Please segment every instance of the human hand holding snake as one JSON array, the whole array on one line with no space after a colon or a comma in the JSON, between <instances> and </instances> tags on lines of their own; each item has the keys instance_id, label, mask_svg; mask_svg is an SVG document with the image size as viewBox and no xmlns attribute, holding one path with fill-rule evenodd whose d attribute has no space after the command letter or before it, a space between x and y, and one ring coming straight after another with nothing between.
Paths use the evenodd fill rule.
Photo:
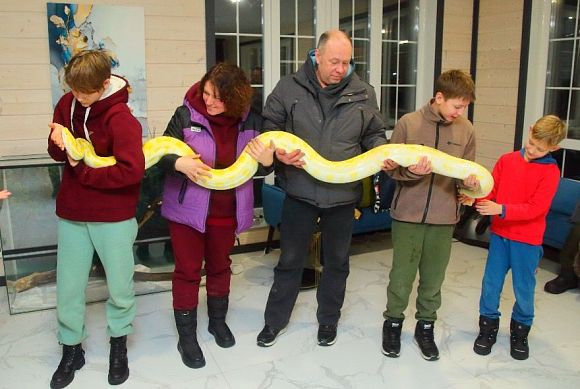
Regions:
<instances>
[{"instance_id":1,"label":"human hand holding snake","mask_svg":"<svg viewBox=\"0 0 580 389\"><path fill-rule=\"evenodd\" d=\"M198 154L179 157L175 163L175 170L182 173L188 177L192 181L197 182L197 180L205 180L211 178L211 167L208 166L201 161Z\"/></svg>"}]
</instances>

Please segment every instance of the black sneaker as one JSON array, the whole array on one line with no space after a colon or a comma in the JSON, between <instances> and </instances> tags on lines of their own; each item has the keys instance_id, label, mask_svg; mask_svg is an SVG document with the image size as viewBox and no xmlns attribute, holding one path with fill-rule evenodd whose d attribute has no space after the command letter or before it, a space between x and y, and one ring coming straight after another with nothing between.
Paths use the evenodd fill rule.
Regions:
<instances>
[{"instance_id":1,"label":"black sneaker","mask_svg":"<svg viewBox=\"0 0 580 389\"><path fill-rule=\"evenodd\" d=\"M318 333L317 335L318 345L323 346L329 346L333 345L336 341L337 335L337 325L319 325Z\"/></svg>"},{"instance_id":2,"label":"black sneaker","mask_svg":"<svg viewBox=\"0 0 580 389\"><path fill-rule=\"evenodd\" d=\"M257 345L261 347L269 347L273 345L276 341L277 337L285 332L287 328L278 329L270 326L266 324L262 330L257 337Z\"/></svg>"},{"instance_id":3,"label":"black sneaker","mask_svg":"<svg viewBox=\"0 0 580 389\"><path fill-rule=\"evenodd\" d=\"M434 321L429 321L419 320L416 325L414 337L415 342L419 347L423 358L428 361L434 361L439 359L439 351L435 343L434 338Z\"/></svg>"},{"instance_id":4,"label":"black sneaker","mask_svg":"<svg viewBox=\"0 0 580 389\"><path fill-rule=\"evenodd\" d=\"M384 322L383 326L382 339L382 353L388 357L395 358L400 356L401 342L401 335L403 319L398 319L388 318Z\"/></svg>"}]
</instances>

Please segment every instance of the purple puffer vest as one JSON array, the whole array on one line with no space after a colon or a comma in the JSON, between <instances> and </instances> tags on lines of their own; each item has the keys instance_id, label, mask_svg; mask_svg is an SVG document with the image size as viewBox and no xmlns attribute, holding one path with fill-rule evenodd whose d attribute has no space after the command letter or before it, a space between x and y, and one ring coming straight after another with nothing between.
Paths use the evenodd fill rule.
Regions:
<instances>
[{"instance_id":1,"label":"purple puffer vest","mask_svg":"<svg viewBox=\"0 0 580 389\"><path fill-rule=\"evenodd\" d=\"M210 195L210 190L200 186L181 175L168 174L165 178L165 182L161 212L162 216L171 221L190 226L200 232L204 233L206 229L206 222L209 209ZM206 118L198 112L187 102L183 102L190 110L192 122L199 125L183 129L185 142L197 153L205 164L211 167L215 167L215 144L211 128ZM237 222L236 235L252 227L254 199L252 179L248 181L235 189L236 199L236 218ZM255 130L241 130L242 124L240 122L235 156L239 156L248 142L260 133ZM179 201L180 192L185 179L188 183L181 202Z\"/></svg>"}]
</instances>

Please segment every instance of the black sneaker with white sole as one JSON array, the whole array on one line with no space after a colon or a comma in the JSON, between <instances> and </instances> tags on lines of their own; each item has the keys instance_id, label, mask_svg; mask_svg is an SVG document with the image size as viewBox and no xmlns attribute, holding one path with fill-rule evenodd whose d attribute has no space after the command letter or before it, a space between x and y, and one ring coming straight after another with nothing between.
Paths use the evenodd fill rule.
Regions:
<instances>
[{"instance_id":1,"label":"black sneaker with white sole","mask_svg":"<svg viewBox=\"0 0 580 389\"><path fill-rule=\"evenodd\" d=\"M421 352L423 358L428 361L435 361L439 359L439 351L435 343L434 338L434 321L429 321L419 320L416 325L414 337L414 341L418 346Z\"/></svg>"},{"instance_id":2,"label":"black sneaker with white sole","mask_svg":"<svg viewBox=\"0 0 580 389\"><path fill-rule=\"evenodd\" d=\"M257 337L257 345L261 347L269 347L273 345L276 341L277 337L285 332L287 328L278 329L270 326L266 324L262 330Z\"/></svg>"},{"instance_id":3,"label":"black sneaker with white sole","mask_svg":"<svg viewBox=\"0 0 580 389\"><path fill-rule=\"evenodd\" d=\"M388 357L395 358L400 356L401 342L401 336L403 319L395 319L389 317L384 321L382 335L382 353Z\"/></svg>"},{"instance_id":4,"label":"black sneaker with white sole","mask_svg":"<svg viewBox=\"0 0 580 389\"><path fill-rule=\"evenodd\" d=\"M333 345L336 341L337 335L337 325L319 325L318 333L317 338L318 345L323 346L329 346Z\"/></svg>"}]
</instances>

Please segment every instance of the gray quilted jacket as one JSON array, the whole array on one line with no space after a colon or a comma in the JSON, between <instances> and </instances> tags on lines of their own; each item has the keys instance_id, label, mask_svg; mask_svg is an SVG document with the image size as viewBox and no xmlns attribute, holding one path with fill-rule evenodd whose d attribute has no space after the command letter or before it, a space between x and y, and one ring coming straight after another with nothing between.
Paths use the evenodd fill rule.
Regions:
<instances>
[{"instance_id":1,"label":"gray quilted jacket","mask_svg":"<svg viewBox=\"0 0 580 389\"><path fill-rule=\"evenodd\" d=\"M278 129L292 133L305 141L326 159L337 161L345 160L380 145L386 144L385 124L376 102L376 96L372 87L363 81L354 73L350 73L348 83L338 94L337 99L330 111L325 115L318 96L319 90L310 83L304 67L312 65L313 58L310 54L303 66L295 74L283 77L267 99L263 113L265 130ZM321 208L326 208L358 202L362 192L362 186L360 182L344 184L330 184L316 180L303 170L277 162L276 167L277 181L289 196L309 203Z\"/></svg>"}]
</instances>

